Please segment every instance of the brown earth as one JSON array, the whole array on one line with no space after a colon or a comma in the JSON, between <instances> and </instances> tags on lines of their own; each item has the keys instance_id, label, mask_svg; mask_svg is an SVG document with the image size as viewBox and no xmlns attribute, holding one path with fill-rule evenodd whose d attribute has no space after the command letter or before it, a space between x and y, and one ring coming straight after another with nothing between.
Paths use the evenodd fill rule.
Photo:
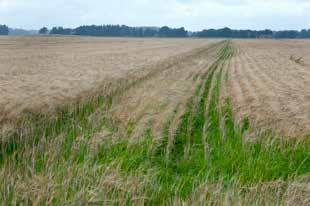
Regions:
<instances>
[{"instance_id":1,"label":"brown earth","mask_svg":"<svg viewBox=\"0 0 310 206\"><path fill-rule=\"evenodd\" d=\"M238 120L247 117L260 128L273 129L285 135L293 137L309 135L310 129L310 41L302 40L233 40L233 45L235 50L235 54L229 66L229 90L232 97L236 115ZM302 61L297 61L299 57L303 57Z\"/></svg>"},{"instance_id":2,"label":"brown earth","mask_svg":"<svg viewBox=\"0 0 310 206\"><path fill-rule=\"evenodd\" d=\"M161 66L168 64L177 56L187 55L199 48L203 48L215 41L211 40L183 39L157 39L115 38L63 37L0 37L0 122L15 119L25 110L40 112L51 112L58 106L64 103L78 98L90 96L90 93L96 93L99 87L101 93L108 93L116 87L123 87L157 70L162 70ZM187 78L191 73L193 68L184 74L180 74L174 78ZM170 90L162 90L160 94L169 95ZM173 88L173 78L167 87ZM159 83L165 77L165 73L158 79ZM131 92L130 95L144 95ZM130 96L128 101L131 102L130 98L135 98Z\"/></svg>"}]
</instances>

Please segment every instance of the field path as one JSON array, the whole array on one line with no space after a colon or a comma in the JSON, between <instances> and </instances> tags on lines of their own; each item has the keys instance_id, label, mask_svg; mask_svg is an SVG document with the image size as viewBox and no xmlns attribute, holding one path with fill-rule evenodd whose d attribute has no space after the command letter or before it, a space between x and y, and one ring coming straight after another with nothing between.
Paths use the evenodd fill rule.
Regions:
<instances>
[{"instance_id":1,"label":"field path","mask_svg":"<svg viewBox=\"0 0 310 206\"><path fill-rule=\"evenodd\" d=\"M122 95L115 100L115 104L112 108L111 111L114 117L118 119L133 137L141 137L147 129L152 129L152 133L157 137L163 136L162 132L163 132L168 121L172 121L171 124L177 126L181 117L185 110L186 105L188 101L193 95L198 84L199 84L203 81L203 77L208 71L208 69L218 56L219 51L222 47L224 43L220 42L213 45L206 46L170 60L170 64L165 67L161 66L163 70L155 74L148 79L133 87L128 90Z\"/></svg>"}]
</instances>

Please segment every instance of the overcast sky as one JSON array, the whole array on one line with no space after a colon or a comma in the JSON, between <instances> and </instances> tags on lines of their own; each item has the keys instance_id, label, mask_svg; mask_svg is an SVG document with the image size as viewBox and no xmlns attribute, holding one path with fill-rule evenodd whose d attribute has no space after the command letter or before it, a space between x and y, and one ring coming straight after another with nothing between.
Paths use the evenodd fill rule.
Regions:
<instances>
[{"instance_id":1,"label":"overcast sky","mask_svg":"<svg viewBox=\"0 0 310 206\"><path fill-rule=\"evenodd\" d=\"M51 27L56 26L75 27L80 25L93 24L125 24L131 26L160 26L167 25L173 27L179 27L183 26L187 29L192 30L199 30L205 28L220 28L226 26L237 29L263 29L267 28L276 30L310 28L310 0L0 0L0 24L8 24L10 27L32 29L37 29L43 26Z\"/></svg>"}]
</instances>

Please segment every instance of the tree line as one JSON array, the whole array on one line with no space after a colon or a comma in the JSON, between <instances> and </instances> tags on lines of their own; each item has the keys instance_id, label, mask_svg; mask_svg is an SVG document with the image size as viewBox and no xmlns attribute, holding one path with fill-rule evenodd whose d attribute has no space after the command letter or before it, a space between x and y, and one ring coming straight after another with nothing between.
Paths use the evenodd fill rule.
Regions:
<instances>
[{"instance_id":1,"label":"tree line","mask_svg":"<svg viewBox=\"0 0 310 206\"><path fill-rule=\"evenodd\" d=\"M277 38L310 38L310 29L306 30L306 29L300 30L302 31L293 30L273 31L268 29L262 30L239 30L231 29L227 27L220 29L212 29L204 30L196 32L190 32L184 29L184 27L178 28L172 28L165 26L160 28L156 27L131 27L123 25L102 25L99 26L93 25L88 26L81 26L74 29L59 27L54 27L48 34L55 35L70 35L93 36L120 37L185 37L208 38ZM43 31L47 32L46 30Z\"/></svg>"},{"instance_id":2,"label":"tree line","mask_svg":"<svg viewBox=\"0 0 310 206\"><path fill-rule=\"evenodd\" d=\"M99 25L101 26L93 25L88 26L81 26L74 29L59 27L53 27L49 33L53 35L73 35L90 36L94 36L117 37L188 37L188 32L183 27L179 28L170 28L166 26L160 28L154 27L131 27L123 25Z\"/></svg>"},{"instance_id":3,"label":"tree line","mask_svg":"<svg viewBox=\"0 0 310 206\"><path fill-rule=\"evenodd\" d=\"M211 29L205 30L198 32L193 33L192 35L193 37L206 38L273 38L277 39L282 38L287 38L291 39L298 38L310 38L310 29L306 30L307 29L300 30L302 31L292 30L274 31L266 29L267 30L234 30L227 27L220 29Z\"/></svg>"},{"instance_id":4,"label":"tree line","mask_svg":"<svg viewBox=\"0 0 310 206\"><path fill-rule=\"evenodd\" d=\"M9 30L8 26L4 25L0 25L0 35L8 35L9 34Z\"/></svg>"},{"instance_id":5,"label":"tree line","mask_svg":"<svg viewBox=\"0 0 310 206\"><path fill-rule=\"evenodd\" d=\"M277 39L282 38L288 38L292 39L297 38L310 38L310 29L304 29L300 31L294 30L273 31L268 29L264 30L241 30L231 29L227 27L219 29L209 29L196 32L191 32L187 31L184 27L178 28L171 28L167 26L159 27L132 27L124 25L86 25L84 26L80 26L76 28L72 28L54 27L49 31L48 28L44 27L39 30L38 34L63 35L71 35L92 36L115 37L176 37L213 38L273 38ZM0 35L9 35L9 30L8 26L4 25L0 25Z\"/></svg>"}]
</instances>

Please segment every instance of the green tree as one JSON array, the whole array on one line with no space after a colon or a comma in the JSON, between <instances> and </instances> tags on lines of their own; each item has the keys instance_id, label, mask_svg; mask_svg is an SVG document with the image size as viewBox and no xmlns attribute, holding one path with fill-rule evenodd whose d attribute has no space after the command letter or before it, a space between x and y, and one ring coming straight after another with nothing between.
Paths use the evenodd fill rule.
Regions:
<instances>
[{"instance_id":1,"label":"green tree","mask_svg":"<svg viewBox=\"0 0 310 206\"><path fill-rule=\"evenodd\" d=\"M9 34L9 30L8 26L4 25L0 25L0 35L8 35Z\"/></svg>"},{"instance_id":2,"label":"green tree","mask_svg":"<svg viewBox=\"0 0 310 206\"><path fill-rule=\"evenodd\" d=\"M45 27L44 27L39 30L39 34L43 34L44 35L48 33L48 29Z\"/></svg>"}]
</instances>

